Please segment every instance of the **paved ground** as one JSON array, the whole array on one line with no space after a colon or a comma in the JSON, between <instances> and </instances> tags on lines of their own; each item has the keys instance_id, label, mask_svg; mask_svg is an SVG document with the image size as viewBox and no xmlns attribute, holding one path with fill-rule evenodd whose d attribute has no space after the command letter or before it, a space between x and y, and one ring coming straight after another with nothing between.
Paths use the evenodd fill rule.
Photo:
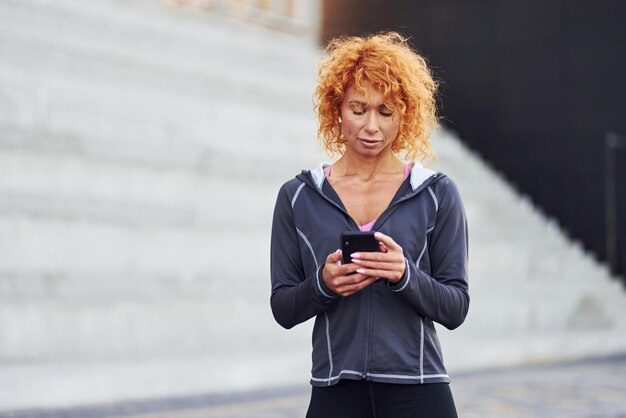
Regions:
<instances>
[{"instance_id":1,"label":"paved ground","mask_svg":"<svg viewBox=\"0 0 626 418\"><path fill-rule=\"evenodd\" d=\"M452 386L460 418L507 418L511 417L572 418L582 417L599 418L626 418L626 354L617 356L586 360L464 373L453 376ZM66 409L0 412L0 418L41 418L45 417L64 418L113 418L117 417L144 418L299 418L304 416L308 400L308 386L224 395L214 395L152 400Z\"/></svg>"}]
</instances>

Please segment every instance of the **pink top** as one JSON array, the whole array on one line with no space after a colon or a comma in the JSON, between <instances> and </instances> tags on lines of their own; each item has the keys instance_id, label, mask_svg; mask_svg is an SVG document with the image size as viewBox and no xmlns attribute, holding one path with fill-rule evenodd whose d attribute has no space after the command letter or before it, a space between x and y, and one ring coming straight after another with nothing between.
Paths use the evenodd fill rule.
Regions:
<instances>
[{"instance_id":1,"label":"pink top","mask_svg":"<svg viewBox=\"0 0 626 418\"><path fill-rule=\"evenodd\" d=\"M362 225L359 226L359 229L364 232L367 231L371 231L372 228L377 219L374 219L374 220L366 224ZM409 177L410 173L410 164L406 163L405 165L404 172L404 180L405 180ZM331 165L330 165L326 167L325 166L324 173L326 178L330 177Z\"/></svg>"}]
</instances>

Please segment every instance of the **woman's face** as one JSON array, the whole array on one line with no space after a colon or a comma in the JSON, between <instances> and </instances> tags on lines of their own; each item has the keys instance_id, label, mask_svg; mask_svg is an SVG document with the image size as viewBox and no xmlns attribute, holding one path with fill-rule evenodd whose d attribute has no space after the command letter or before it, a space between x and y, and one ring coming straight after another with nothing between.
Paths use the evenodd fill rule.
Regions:
<instances>
[{"instance_id":1,"label":"woman's face","mask_svg":"<svg viewBox=\"0 0 626 418\"><path fill-rule=\"evenodd\" d=\"M397 113L385 106L383 95L371 86L366 86L365 93L358 92L353 85L349 85L340 107L341 121L341 131L346 141L346 152L355 152L362 155L375 156L380 154L384 151L390 151L390 146L398 135L399 127L399 117Z\"/></svg>"}]
</instances>

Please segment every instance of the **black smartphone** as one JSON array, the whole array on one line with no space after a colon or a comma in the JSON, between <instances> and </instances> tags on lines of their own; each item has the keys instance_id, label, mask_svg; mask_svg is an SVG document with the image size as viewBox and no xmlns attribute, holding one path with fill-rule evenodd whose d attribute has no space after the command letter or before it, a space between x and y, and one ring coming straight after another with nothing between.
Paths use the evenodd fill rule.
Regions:
<instances>
[{"instance_id":1,"label":"black smartphone","mask_svg":"<svg viewBox=\"0 0 626 418\"><path fill-rule=\"evenodd\" d=\"M351 262L351 258L350 255L356 252L371 252L380 251L379 242L375 239L373 231L366 232L354 231L346 231L341 234L342 263L347 264Z\"/></svg>"}]
</instances>

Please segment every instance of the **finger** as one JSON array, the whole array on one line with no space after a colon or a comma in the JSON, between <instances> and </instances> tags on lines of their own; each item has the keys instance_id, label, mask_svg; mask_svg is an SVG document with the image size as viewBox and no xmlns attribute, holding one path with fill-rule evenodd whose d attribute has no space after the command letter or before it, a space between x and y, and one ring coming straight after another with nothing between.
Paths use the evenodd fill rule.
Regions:
<instances>
[{"instance_id":1,"label":"finger","mask_svg":"<svg viewBox=\"0 0 626 418\"><path fill-rule=\"evenodd\" d=\"M339 249L334 252L328 255L326 261L327 263L332 264L336 264L341 261L342 257L342 251Z\"/></svg>"},{"instance_id":2,"label":"finger","mask_svg":"<svg viewBox=\"0 0 626 418\"><path fill-rule=\"evenodd\" d=\"M378 241L383 243L388 249L393 250L397 250L402 248L390 237L380 232L375 232L374 236Z\"/></svg>"},{"instance_id":3,"label":"finger","mask_svg":"<svg viewBox=\"0 0 626 418\"><path fill-rule=\"evenodd\" d=\"M354 284L359 282L363 280L366 276L356 273L356 271L360 266L351 263L346 265L331 265L329 268L329 277L325 281L331 290L335 290L336 288L341 286Z\"/></svg>"},{"instance_id":4,"label":"finger","mask_svg":"<svg viewBox=\"0 0 626 418\"><path fill-rule=\"evenodd\" d=\"M349 264L342 264L338 265L338 267L336 271L337 272L336 276L350 276L355 274L357 269L360 267L359 264L351 263L347 263Z\"/></svg>"},{"instance_id":5,"label":"finger","mask_svg":"<svg viewBox=\"0 0 626 418\"><path fill-rule=\"evenodd\" d=\"M342 276L335 277L333 283L335 287L350 286L357 285L370 277L362 274L356 273L357 266L355 266L355 270L353 274Z\"/></svg>"},{"instance_id":6,"label":"finger","mask_svg":"<svg viewBox=\"0 0 626 418\"><path fill-rule=\"evenodd\" d=\"M343 286L337 287L337 293L345 297L354 294L375 282L379 279L376 277L369 277L355 284L350 284Z\"/></svg>"},{"instance_id":7,"label":"finger","mask_svg":"<svg viewBox=\"0 0 626 418\"><path fill-rule=\"evenodd\" d=\"M390 254L384 257L380 256L370 256L369 254L359 258L353 258L352 263L364 268L387 270L392 270L404 263L404 258L400 257L396 254Z\"/></svg>"},{"instance_id":8,"label":"finger","mask_svg":"<svg viewBox=\"0 0 626 418\"><path fill-rule=\"evenodd\" d=\"M358 273L369 276L374 276L380 278L389 280L393 282L396 282L402 278L404 274L404 269L401 270L397 269L392 270L372 269L368 269L365 268L357 270Z\"/></svg>"},{"instance_id":9,"label":"finger","mask_svg":"<svg viewBox=\"0 0 626 418\"><path fill-rule=\"evenodd\" d=\"M355 253L351 255L351 261L354 263L360 264L360 261L365 261L390 262L397 262L403 259L399 257L400 252L389 252L385 253L381 252L363 252L359 253Z\"/></svg>"},{"instance_id":10,"label":"finger","mask_svg":"<svg viewBox=\"0 0 626 418\"><path fill-rule=\"evenodd\" d=\"M341 260L341 251L338 250L328 255L322 271L322 279L329 289L336 292L336 286L343 283L342 278L348 275L355 273L358 265L351 263L344 265L343 266L340 261L335 260Z\"/></svg>"}]
</instances>

